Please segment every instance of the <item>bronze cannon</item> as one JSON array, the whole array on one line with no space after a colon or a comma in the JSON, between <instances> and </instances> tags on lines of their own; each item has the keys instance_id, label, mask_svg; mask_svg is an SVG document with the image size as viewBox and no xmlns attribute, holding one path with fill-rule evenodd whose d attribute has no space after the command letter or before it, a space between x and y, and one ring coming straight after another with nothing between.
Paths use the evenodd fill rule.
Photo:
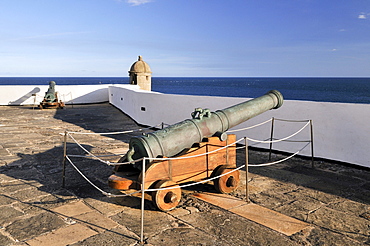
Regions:
<instances>
[{"instance_id":1,"label":"bronze cannon","mask_svg":"<svg viewBox=\"0 0 370 246\"><path fill-rule=\"evenodd\" d=\"M165 211L171 210L177 206L181 197L181 191L179 184L192 181L198 181L217 176L227 173L236 168L236 136L232 134L225 134L227 130L240 124L266 111L279 108L283 103L283 97L279 91L273 90L262 96L221 110L213 111L198 108L191 114L193 119L188 119L160 130L130 139L129 149L122 161L133 162L144 157L151 158L160 157L164 159L158 161L149 159L145 164L145 184L142 184L142 161L132 164L115 166L114 174L108 178L109 187L120 190L158 188L171 187L171 189L160 190L152 192L152 200L158 209ZM214 180L215 189L222 193L230 193L237 188L239 181L239 171L235 171ZM193 158L165 159L171 157L189 157L198 156ZM225 146L229 146L217 152L207 153Z\"/></svg>"},{"instance_id":2,"label":"bronze cannon","mask_svg":"<svg viewBox=\"0 0 370 246\"><path fill-rule=\"evenodd\" d=\"M49 83L49 87L46 93L45 94L43 101L40 103L39 108L43 109L46 108L64 108L65 104L61 101L58 99L58 95L56 91L55 92L55 87L56 83L54 81L50 81Z\"/></svg>"}]
</instances>

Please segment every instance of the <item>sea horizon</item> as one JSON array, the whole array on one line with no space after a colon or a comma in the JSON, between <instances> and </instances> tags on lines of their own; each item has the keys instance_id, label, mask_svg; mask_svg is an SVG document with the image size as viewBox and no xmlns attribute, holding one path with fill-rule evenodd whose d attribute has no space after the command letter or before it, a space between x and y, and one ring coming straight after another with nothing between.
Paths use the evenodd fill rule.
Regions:
<instances>
[{"instance_id":1,"label":"sea horizon","mask_svg":"<svg viewBox=\"0 0 370 246\"><path fill-rule=\"evenodd\" d=\"M252 98L260 96L273 89L279 90L283 94L285 99L290 100L319 101L327 102L356 103L370 104L370 78L366 77L152 77L152 90L158 92L172 94L231 97L245 97ZM38 77L34 77L0 77L0 85L47 85L49 81L54 80L57 85L90 85L99 84L129 84L129 77L60 77L52 76Z\"/></svg>"}]
</instances>

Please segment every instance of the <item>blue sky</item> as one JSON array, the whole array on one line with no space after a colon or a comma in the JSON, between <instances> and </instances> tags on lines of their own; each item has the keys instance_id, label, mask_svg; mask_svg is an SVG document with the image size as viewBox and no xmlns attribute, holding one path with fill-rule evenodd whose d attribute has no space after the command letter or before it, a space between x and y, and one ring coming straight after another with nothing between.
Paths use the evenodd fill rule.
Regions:
<instances>
[{"instance_id":1,"label":"blue sky","mask_svg":"<svg viewBox=\"0 0 370 246\"><path fill-rule=\"evenodd\" d=\"M120 0L2 0L0 4L0 76L42 76L127 77L129 68L140 54L151 67L154 77L192 77L196 76L215 77L286 77L296 76L370 77L370 0Z\"/></svg>"}]
</instances>

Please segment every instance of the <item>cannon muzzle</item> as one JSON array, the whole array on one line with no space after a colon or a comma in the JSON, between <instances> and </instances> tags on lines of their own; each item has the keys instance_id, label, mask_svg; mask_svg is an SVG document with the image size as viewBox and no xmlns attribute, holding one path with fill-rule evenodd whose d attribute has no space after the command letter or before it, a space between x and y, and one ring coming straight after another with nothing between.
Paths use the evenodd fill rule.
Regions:
<instances>
[{"instance_id":1,"label":"cannon muzzle","mask_svg":"<svg viewBox=\"0 0 370 246\"><path fill-rule=\"evenodd\" d=\"M226 131L231 128L236 126L245 121L271 109L276 109L283 105L283 97L281 93L275 89L260 97L214 112L210 112L210 110L198 108L192 113L192 119L188 119L165 128L139 137L134 137L130 139L129 150L126 155L128 161L133 161L145 157L154 158L160 156L172 157L184 150L191 147L194 143L201 142L203 138L214 136L218 136L223 140Z\"/></svg>"}]
</instances>

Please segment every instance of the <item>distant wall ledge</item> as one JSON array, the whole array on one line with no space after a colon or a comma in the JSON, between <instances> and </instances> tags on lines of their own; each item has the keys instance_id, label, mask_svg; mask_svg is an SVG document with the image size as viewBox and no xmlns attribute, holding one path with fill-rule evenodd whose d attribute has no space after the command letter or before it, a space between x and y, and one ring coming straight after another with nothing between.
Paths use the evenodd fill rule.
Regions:
<instances>
[{"instance_id":1,"label":"distant wall ledge","mask_svg":"<svg viewBox=\"0 0 370 246\"><path fill-rule=\"evenodd\" d=\"M60 85L56 84L56 91L60 100L61 100L66 104L85 104L94 103L109 102L108 87L115 84L84 85ZM43 85L6 85L0 86L0 105L31 105L38 104L44 99L45 93L48 89L48 85L47 84ZM124 88L136 88L136 86L127 84L125 85L118 85L119 87Z\"/></svg>"},{"instance_id":2,"label":"distant wall ledge","mask_svg":"<svg viewBox=\"0 0 370 246\"><path fill-rule=\"evenodd\" d=\"M315 157L345 162L370 168L370 151L362 146L370 146L370 139L368 135L368 122L370 122L370 104L331 103L325 102L302 101L286 100L281 108L274 110L270 110L239 125L238 129L256 125L273 117L281 119L296 120L313 120L314 152ZM137 88L117 86L109 86L109 102L140 124L151 126L155 126L162 123L173 124L189 118L192 111L197 107L208 108L212 111L225 108L250 99L248 98L221 97L203 96L177 95L165 94L144 91ZM251 139L264 140L270 138L270 123L265 125L237 133L238 138L246 136ZM289 136L300 129L303 125L280 121L274 127L274 138L283 138ZM303 144L287 142L280 142L273 145L274 149L290 153L294 153L302 148ZM310 139L309 128L305 128L294 140L305 140ZM310 146L300 153L305 156L310 156ZM257 145L250 143L250 145L261 148L269 148L268 144Z\"/></svg>"}]
</instances>

